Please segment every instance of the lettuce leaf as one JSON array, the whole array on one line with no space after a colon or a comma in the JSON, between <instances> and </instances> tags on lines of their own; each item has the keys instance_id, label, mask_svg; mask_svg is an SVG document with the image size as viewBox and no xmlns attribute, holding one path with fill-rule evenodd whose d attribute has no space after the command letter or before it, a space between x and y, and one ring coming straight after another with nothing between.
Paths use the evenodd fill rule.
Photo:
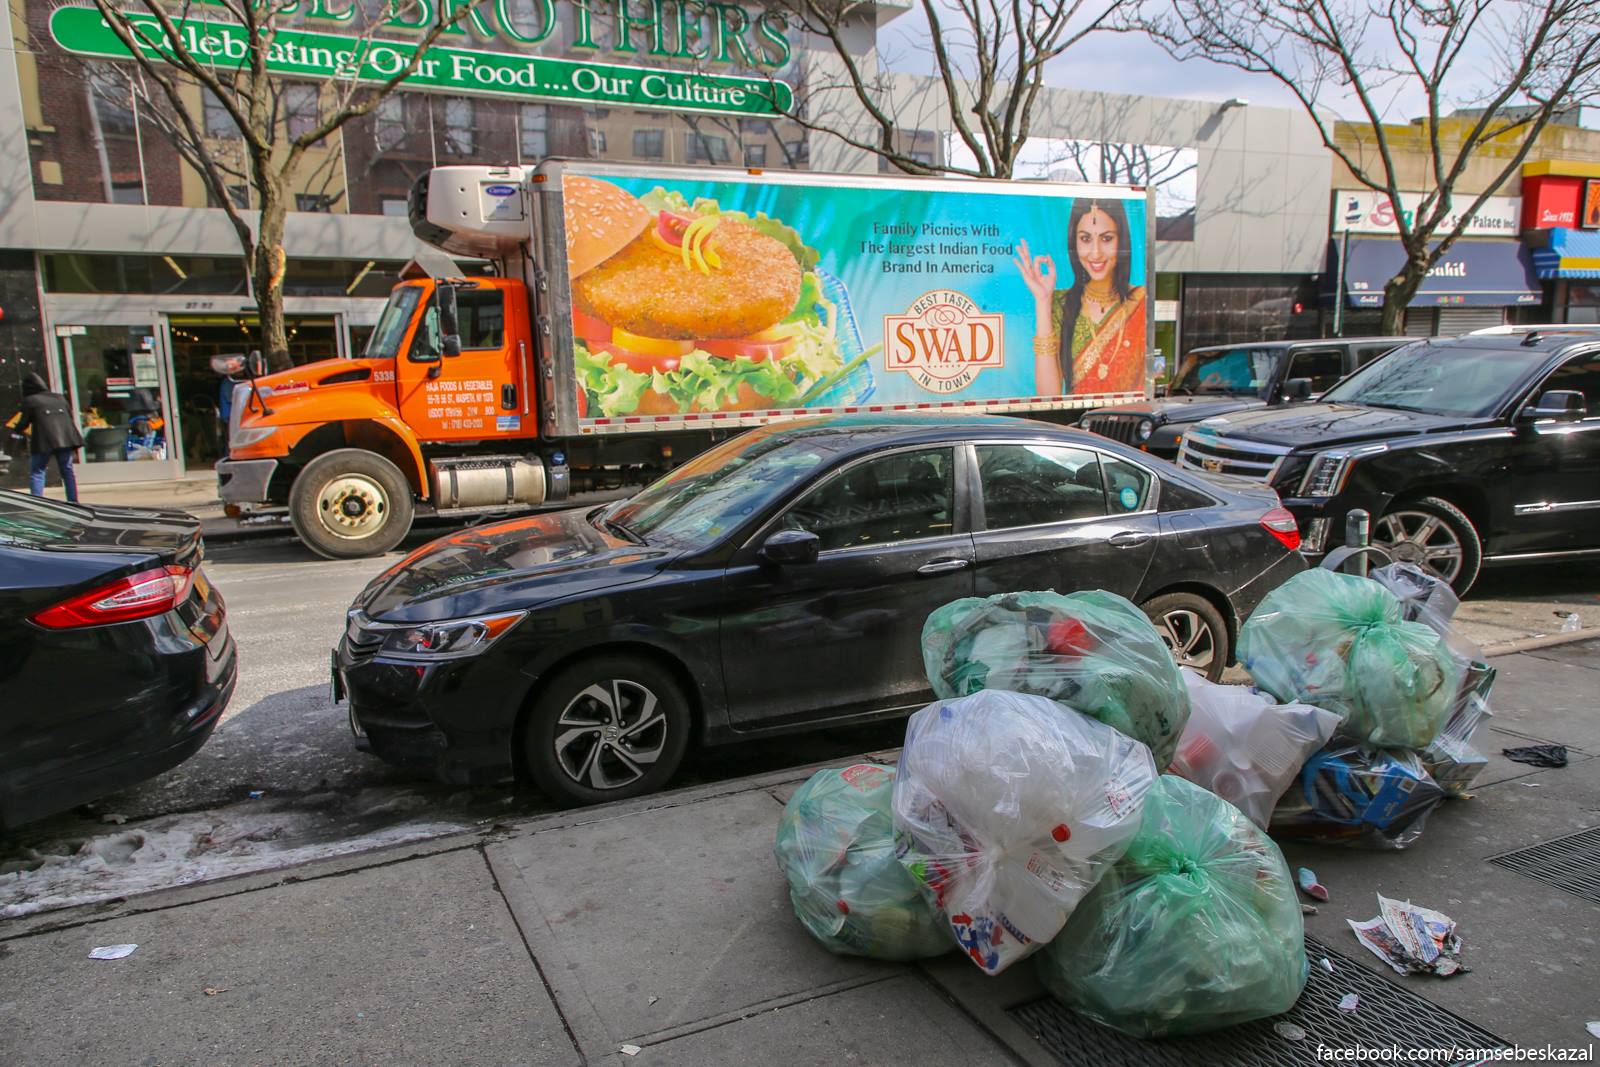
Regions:
<instances>
[{"instance_id":1,"label":"lettuce leaf","mask_svg":"<svg viewBox=\"0 0 1600 1067\"><path fill-rule=\"evenodd\" d=\"M636 410L646 390L651 384L651 377L621 364L613 363L606 353L591 353L582 342L575 341L573 348L575 368L579 382L590 395L592 408L598 408L601 415L608 417L630 414Z\"/></svg>"}]
</instances>

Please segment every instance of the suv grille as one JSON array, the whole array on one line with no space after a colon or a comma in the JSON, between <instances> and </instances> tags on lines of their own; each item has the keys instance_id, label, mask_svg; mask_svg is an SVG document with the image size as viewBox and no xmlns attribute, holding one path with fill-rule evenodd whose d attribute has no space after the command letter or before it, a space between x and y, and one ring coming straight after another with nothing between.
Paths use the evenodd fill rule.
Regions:
<instances>
[{"instance_id":1,"label":"suv grille","mask_svg":"<svg viewBox=\"0 0 1600 1067\"><path fill-rule=\"evenodd\" d=\"M1269 445L1257 442L1229 440L1201 427L1185 435L1179 452L1178 464L1186 469L1233 475L1268 483L1291 450L1287 447Z\"/></svg>"},{"instance_id":2,"label":"suv grille","mask_svg":"<svg viewBox=\"0 0 1600 1067\"><path fill-rule=\"evenodd\" d=\"M353 659L362 660L370 658L378 652L382 645L384 636L381 630L372 627L367 615L360 611L353 611L348 614L345 638L346 648Z\"/></svg>"},{"instance_id":3,"label":"suv grille","mask_svg":"<svg viewBox=\"0 0 1600 1067\"><path fill-rule=\"evenodd\" d=\"M1124 417L1113 415L1094 415L1086 418L1081 425L1091 432L1127 444L1135 444L1136 428L1142 417Z\"/></svg>"}]
</instances>

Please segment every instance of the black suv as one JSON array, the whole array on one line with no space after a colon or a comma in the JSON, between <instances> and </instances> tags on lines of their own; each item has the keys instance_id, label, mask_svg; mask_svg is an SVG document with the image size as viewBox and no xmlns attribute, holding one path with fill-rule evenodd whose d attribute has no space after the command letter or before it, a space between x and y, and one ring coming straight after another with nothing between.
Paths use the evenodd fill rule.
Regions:
<instances>
[{"instance_id":1,"label":"black suv","mask_svg":"<svg viewBox=\"0 0 1600 1067\"><path fill-rule=\"evenodd\" d=\"M1600 553L1600 332L1528 333L1437 338L1405 346L1371 363L1329 391L1317 402L1288 409L1242 411L1206 420L1187 434L1178 458L1180 466L1265 481L1275 489L1299 523L1304 554L1318 556L1342 538L1346 512L1359 507L1373 515L1373 541L1399 559L1424 565L1463 593L1472 585L1482 564L1567 559Z\"/></svg>"},{"instance_id":2,"label":"black suv","mask_svg":"<svg viewBox=\"0 0 1600 1067\"><path fill-rule=\"evenodd\" d=\"M1156 400L1090 410L1079 420L1080 427L1168 459L1175 458L1184 433L1199 421L1233 411L1286 404L1319 396L1349 373L1413 338L1383 338L1371 337L1249 343L1198 348L1186 354L1165 393Z\"/></svg>"}]
</instances>

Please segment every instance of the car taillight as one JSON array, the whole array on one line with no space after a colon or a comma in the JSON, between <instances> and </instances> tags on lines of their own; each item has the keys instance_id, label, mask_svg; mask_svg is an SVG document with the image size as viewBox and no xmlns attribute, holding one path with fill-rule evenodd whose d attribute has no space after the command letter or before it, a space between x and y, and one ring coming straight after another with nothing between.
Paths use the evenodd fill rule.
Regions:
<instances>
[{"instance_id":1,"label":"car taillight","mask_svg":"<svg viewBox=\"0 0 1600 1067\"><path fill-rule=\"evenodd\" d=\"M114 581L37 612L29 620L40 626L53 629L75 628L136 620L160 615L174 608L188 595L194 572L186 567L170 565L140 572Z\"/></svg>"},{"instance_id":2,"label":"car taillight","mask_svg":"<svg viewBox=\"0 0 1600 1067\"><path fill-rule=\"evenodd\" d=\"M1296 520L1288 510L1282 507L1276 507L1266 512L1259 521L1261 526L1290 551L1299 549L1301 539Z\"/></svg>"}]
</instances>

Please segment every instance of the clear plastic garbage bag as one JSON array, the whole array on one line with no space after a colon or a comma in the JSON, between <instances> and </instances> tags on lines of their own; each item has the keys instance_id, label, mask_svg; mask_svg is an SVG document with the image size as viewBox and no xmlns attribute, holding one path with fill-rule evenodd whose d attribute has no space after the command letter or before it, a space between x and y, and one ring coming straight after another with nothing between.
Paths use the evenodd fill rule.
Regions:
<instances>
[{"instance_id":1,"label":"clear plastic garbage bag","mask_svg":"<svg viewBox=\"0 0 1600 1067\"><path fill-rule=\"evenodd\" d=\"M1056 934L1072 910L1137 831L1142 801L1158 774L1147 747L1112 728L1039 696L986 690L967 697L937 702L911 716L894 786L893 813L899 859L946 919L959 947L983 970L993 975L1039 948Z\"/></svg>"},{"instance_id":2,"label":"clear plastic garbage bag","mask_svg":"<svg viewBox=\"0 0 1600 1067\"><path fill-rule=\"evenodd\" d=\"M1181 674L1189 690L1191 712L1170 771L1228 801L1259 827L1266 828L1275 804L1295 779L1306 759L1328 741L1340 723L1339 715L1304 703L1279 704L1269 695L1251 687L1211 683L1192 670L1184 669Z\"/></svg>"},{"instance_id":3,"label":"clear plastic garbage bag","mask_svg":"<svg viewBox=\"0 0 1600 1067\"><path fill-rule=\"evenodd\" d=\"M1287 864L1275 843L1233 806L1183 779L1166 774L1147 795L1141 828L1125 853L1075 911L1058 937L1038 956L1035 969L1051 994L1082 1014L1125 1033L1144 1038L1202 1033L1281 1013L1294 1006L1307 976L1301 912Z\"/></svg>"},{"instance_id":4,"label":"clear plastic garbage bag","mask_svg":"<svg viewBox=\"0 0 1600 1067\"><path fill-rule=\"evenodd\" d=\"M920 885L896 859L890 804L895 770L878 765L860 764L840 769L819 770L794 793L780 818L774 848L778 866L788 881L791 902L801 923L830 952L889 960L914 960L942 954L956 947L945 920L923 896Z\"/></svg>"},{"instance_id":5,"label":"clear plastic garbage bag","mask_svg":"<svg viewBox=\"0 0 1600 1067\"><path fill-rule=\"evenodd\" d=\"M1428 815L1445 795L1414 752L1398 749L1384 750L1337 739L1307 760L1296 782L1287 790L1275 808L1269 829L1275 837L1379 849L1402 849L1420 837Z\"/></svg>"},{"instance_id":6,"label":"clear plastic garbage bag","mask_svg":"<svg viewBox=\"0 0 1600 1067\"><path fill-rule=\"evenodd\" d=\"M1029 693L1060 701L1150 746L1159 768L1168 765L1188 715L1188 697L1175 661L1154 625L1138 607L1117 594L1096 590L1062 595L1051 591L1012 593L953 601L931 613L923 628L924 664L933 691L942 698L961 697L989 688Z\"/></svg>"},{"instance_id":7,"label":"clear plastic garbage bag","mask_svg":"<svg viewBox=\"0 0 1600 1067\"><path fill-rule=\"evenodd\" d=\"M1345 719L1344 733L1377 746L1420 748L1431 742L1463 696L1470 662L1450 646L1446 638L1425 623L1403 621L1400 601L1379 582L1317 568L1300 573L1267 595L1240 630L1238 657L1257 685L1282 701L1309 703L1337 712Z\"/></svg>"}]
</instances>

